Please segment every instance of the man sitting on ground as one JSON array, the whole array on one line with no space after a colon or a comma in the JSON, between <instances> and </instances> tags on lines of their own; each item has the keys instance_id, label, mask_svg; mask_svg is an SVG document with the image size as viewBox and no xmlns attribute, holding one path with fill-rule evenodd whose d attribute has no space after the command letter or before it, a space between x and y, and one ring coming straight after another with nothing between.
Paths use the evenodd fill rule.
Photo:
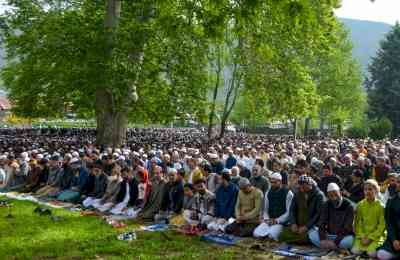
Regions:
<instances>
[{"instance_id":1,"label":"man sitting on ground","mask_svg":"<svg viewBox=\"0 0 400 260\"><path fill-rule=\"evenodd\" d=\"M330 183L327 188L327 192L329 200L322 205L321 216L317 228L313 230L309 233L309 239L315 246L327 249L334 249L338 248L345 249L351 249L353 243L354 237L352 233L354 216L354 209L351 202L347 199L342 197L339 186L335 183Z\"/></svg>"},{"instance_id":2,"label":"man sitting on ground","mask_svg":"<svg viewBox=\"0 0 400 260\"><path fill-rule=\"evenodd\" d=\"M320 217L321 208L325 198L323 194L316 185L315 181L310 177L305 175L301 175L298 181L299 189L295 194L292 201L289 216L289 223L290 227L284 228L279 238L279 241L289 243L308 244L308 232L317 224Z\"/></svg>"},{"instance_id":3,"label":"man sitting on ground","mask_svg":"<svg viewBox=\"0 0 400 260\"><path fill-rule=\"evenodd\" d=\"M289 217L289 213L291 202L294 194L282 185L282 176L277 172L271 175L271 188L266 194L264 198L264 207L263 222L255 230L253 235L257 238L269 238L277 241L282 230L284 225L287 223Z\"/></svg>"},{"instance_id":4,"label":"man sitting on ground","mask_svg":"<svg viewBox=\"0 0 400 260\"><path fill-rule=\"evenodd\" d=\"M255 187L251 186L250 181L246 178L242 178L239 182L240 191L239 192L238 197L235 208L236 221L226 227L225 232L236 236L245 237L249 237L253 235L254 230L258 225L260 221L261 211L261 207L263 195L261 191Z\"/></svg>"}]
</instances>

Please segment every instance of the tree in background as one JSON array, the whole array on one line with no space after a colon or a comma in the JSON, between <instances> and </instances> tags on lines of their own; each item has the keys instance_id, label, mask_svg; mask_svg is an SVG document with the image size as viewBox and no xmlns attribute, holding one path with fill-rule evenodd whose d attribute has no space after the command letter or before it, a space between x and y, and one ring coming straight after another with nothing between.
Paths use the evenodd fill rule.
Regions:
<instances>
[{"instance_id":1,"label":"tree in background","mask_svg":"<svg viewBox=\"0 0 400 260\"><path fill-rule=\"evenodd\" d=\"M381 43L376 57L373 58L373 61L369 68L370 75L366 81L369 103L369 116L373 119L378 119L378 120L385 117L393 123L393 134L397 136L400 134L400 55L400 24L396 22L396 24Z\"/></svg>"},{"instance_id":2,"label":"tree in background","mask_svg":"<svg viewBox=\"0 0 400 260\"><path fill-rule=\"evenodd\" d=\"M204 107L207 100L206 70L207 66L207 39L219 35L219 27L224 25L225 18L229 11L225 7L229 1L211 1L200 5L195 1L154 1L150 0L136 1L111 0L103 1L94 0L71 1L62 0L48 1L15 1L9 0L10 9L2 17L2 35L7 51L8 63L2 75L11 97L15 104L15 112L33 117L58 117L64 115L66 106L76 112L90 116L97 116L97 143L116 147L125 141L128 118L132 118L144 121L161 122L172 121L176 115L190 114L204 116Z\"/></svg>"},{"instance_id":3,"label":"tree in background","mask_svg":"<svg viewBox=\"0 0 400 260\"><path fill-rule=\"evenodd\" d=\"M343 133L343 127L346 121L350 121L354 122L363 117L366 106L366 96L362 84L361 70L359 65L352 56L352 45L349 38L349 34L340 22L331 27L334 28L328 36L327 49L319 51L314 65L313 76L317 85L318 93L322 101L318 110L318 115L321 128L326 123L337 127L337 133L340 137Z\"/></svg>"}]
</instances>

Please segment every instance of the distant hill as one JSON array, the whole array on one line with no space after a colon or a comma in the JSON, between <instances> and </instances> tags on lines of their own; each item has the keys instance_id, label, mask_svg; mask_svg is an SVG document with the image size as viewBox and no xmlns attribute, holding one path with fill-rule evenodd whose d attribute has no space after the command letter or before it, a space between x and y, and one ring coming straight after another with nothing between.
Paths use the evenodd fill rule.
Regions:
<instances>
[{"instance_id":1,"label":"distant hill","mask_svg":"<svg viewBox=\"0 0 400 260\"><path fill-rule=\"evenodd\" d=\"M365 74L369 73L368 72L367 67L370 62L372 57L374 57L376 53L379 48L380 41L384 39L386 33L390 31L392 26L389 24L378 22L366 21L341 18L339 18L342 22L350 31L353 44L353 55L360 63Z\"/></svg>"}]
</instances>

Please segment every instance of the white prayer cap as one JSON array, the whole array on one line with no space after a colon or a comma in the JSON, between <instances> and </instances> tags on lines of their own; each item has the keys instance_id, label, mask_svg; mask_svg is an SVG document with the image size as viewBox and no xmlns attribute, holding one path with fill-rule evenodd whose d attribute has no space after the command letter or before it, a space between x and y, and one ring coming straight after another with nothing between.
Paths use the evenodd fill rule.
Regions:
<instances>
[{"instance_id":1,"label":"white prayer cap","mask_svg":"<svg viewBox=\"0 0 400 260\"><path fill-rule=\"evenodd\" d=\"M71 159L70 162L71 164L79 162L79 159L75 157Z\"/></svg>"},{"instance_id":2,"label":"white prayer cap","mask_svg":"<svg viewBox=\"0 0 400 260\"><path fill-rule=\"evenodd\" d=\"M122 156L122 155L118 157L118 161L125 161L126 157L125 159L125 156Z\"/></svg>"},{"instance_id":3,"label":"white prayer cap","mask_svg":"<svg viewBox=\"0 0 400 260\"><path fill-rule=\"evenodd\" d=\"M352 159L352 155L351 154L347 154L343 157L350 159Z\"/></svg>"},{"instance_id":4,"label":"white prayer cap","mask_svg":"<svg viewBox=\"0 0 400 260\"><path fill-rule=\"evenodd\" d=\"M115 153L121 154L121 150L119 149L115 149Z\"/></svg>"},{"instance_id":5,"label":"white prayer cap","mask_svg":"<svg viewBox=\"0 0 400 260\"><path fill-rule=\"evenodd\" d=\"M209 153L208 155L210 159L218 159L218 155L214 153Z\"/></svg>"},{"instance_id":6,"label":"white prayer cap","mask_svg":"<svg viewBox=\"0 0 400 260\"><path fill-rule=\"evenodd\" d=\"M0 158L0 160L6 160L7 158L7 156L5 155L1 155Z\"/></svg>"},{"instance_id":7,"label":"white prayer cap","mask_svg":"<svg viewBox=\"0 0 400 260\"><path fill-rule=\"evenodd\" d=\"M72 153L72 157L74 157L78 158L79 157L79 153L75 151Z\"/></svg>"},{"instance_id":8,"label":"white prayer cap","mask_svg":"<svg viewBox=\"0 0 400 260\"><path fill-rule=\"evenodd\" d=\"M275 172L271 174L270 177L272 179L282 181L282 177L280 173L276 172Z\"/></svg>"},{"instance_id":9,"label":"white prayer cap","mask_svg":"<svg viewBox=\"0 0 400 260\"><path fill-rule=\"evenodd\" d=\"M304 154L300 154L298 157L298 160L306 160L306 156Z\"/></svg>"},{"instance_id":10,"label":"white prayer cap","mask_svg":"<svg viewBox=\"0 0 400 260\"><path fill-rule=\"evenodd\" d=\"M177 172L178 171L174 168L168 168L168 174L176 174Z\"/></svg>"},{"instance_id":11,"label":"white prayer cap","mask_svg":"<svg viewBox=\"0 0 400 260\"><path fill-rule=\"evenodd\" d=\"M237 163L238 166L245 167L245 162L242 160L238 160Z\"/></svg>"},{"instance_id":12,"label":"white prayer cap","mask_svg":"<svg viewBox=\"0 0 400 260\"><path fill-rule=\"evenodd\" d=\"M44 158L43 154L38 154L37 156L36 154L36 159L39 160L43 159Z\"/></svg>"},{"instance_id":13,"label":"white prayer cap","mask_svg":"<svg viewBox=\"0 0 400 260\"><path fill-rule=\"evenodd\" d=\"M240 178L239 182L238 183L240 188L243 188L251 185L249 180L246 178Z\"/></svg>"},{"instance_id":14,"label":"white prayer cap","mask_svg":"<svg viewBox=\"0 0 400 260\"><path fill-rule=\"evenodd\" d=\"M314 156L311 160L311 163L312 165L319 164L320 161L315 157Z\"/></svg>"},{"instance_id":15,"label":"white prayer cap","mask_svg":"<svg viewBox=\"0 0 400 260\"><path fill-rule=\"evenodd\" d=\"M22 152L24 153L21 153L20 157L24 159L27 159L28 157L28 153L26 152Z\"/></svg>"},{"instance_id":16,"label":"white prayer cap","mask_svg":"<svg viewBox=\"0 0 400 260\"><path fill-rule=\"evenodd\" d=\"M335 183L329 183L327 188L327 192L337 191L340 192L340 190L339 186Z\"/></svg>"},{"instance_id":17,"label":"white prayer cap","mask_svg":"<svg viewBox=\"0 0 400 260\"><path fill-rule=\"evenodd\" d=\"M284 165L289 163L289 160L285 158L281 160L281 164L283 164Z\"/></svg>"}]
</instances>

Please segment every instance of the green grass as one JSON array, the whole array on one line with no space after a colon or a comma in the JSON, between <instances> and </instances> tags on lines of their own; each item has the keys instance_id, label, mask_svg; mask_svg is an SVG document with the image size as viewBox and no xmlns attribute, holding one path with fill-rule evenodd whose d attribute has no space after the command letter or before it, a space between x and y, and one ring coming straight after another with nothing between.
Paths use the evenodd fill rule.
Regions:
<instances>
[{"instance_id":1,"label":"green grass","mask_svg":"<svg viewBox=\"0 0 400 260\"><path fill-rule=\"evenodd\" d=\"M202 241L197 237L184 236L170 230L166 233L170 240L158 232L137 232L137 240L130 242L118 241L116 236L123 231L114 229L98 217L83 217L78 213L62 209L52 209L53 215L66 218L59 222L54 222L47 216L40 216L33 212L37 205L30 202L13 200L11 213L14 218L6 218L9 212L7 208L0 206L0 259L132 259L243 259L252 258L249 251L236 247L221 247ZM129 223L128 229L135 228L139 224Z\"/></svg>"}]
</instances>

